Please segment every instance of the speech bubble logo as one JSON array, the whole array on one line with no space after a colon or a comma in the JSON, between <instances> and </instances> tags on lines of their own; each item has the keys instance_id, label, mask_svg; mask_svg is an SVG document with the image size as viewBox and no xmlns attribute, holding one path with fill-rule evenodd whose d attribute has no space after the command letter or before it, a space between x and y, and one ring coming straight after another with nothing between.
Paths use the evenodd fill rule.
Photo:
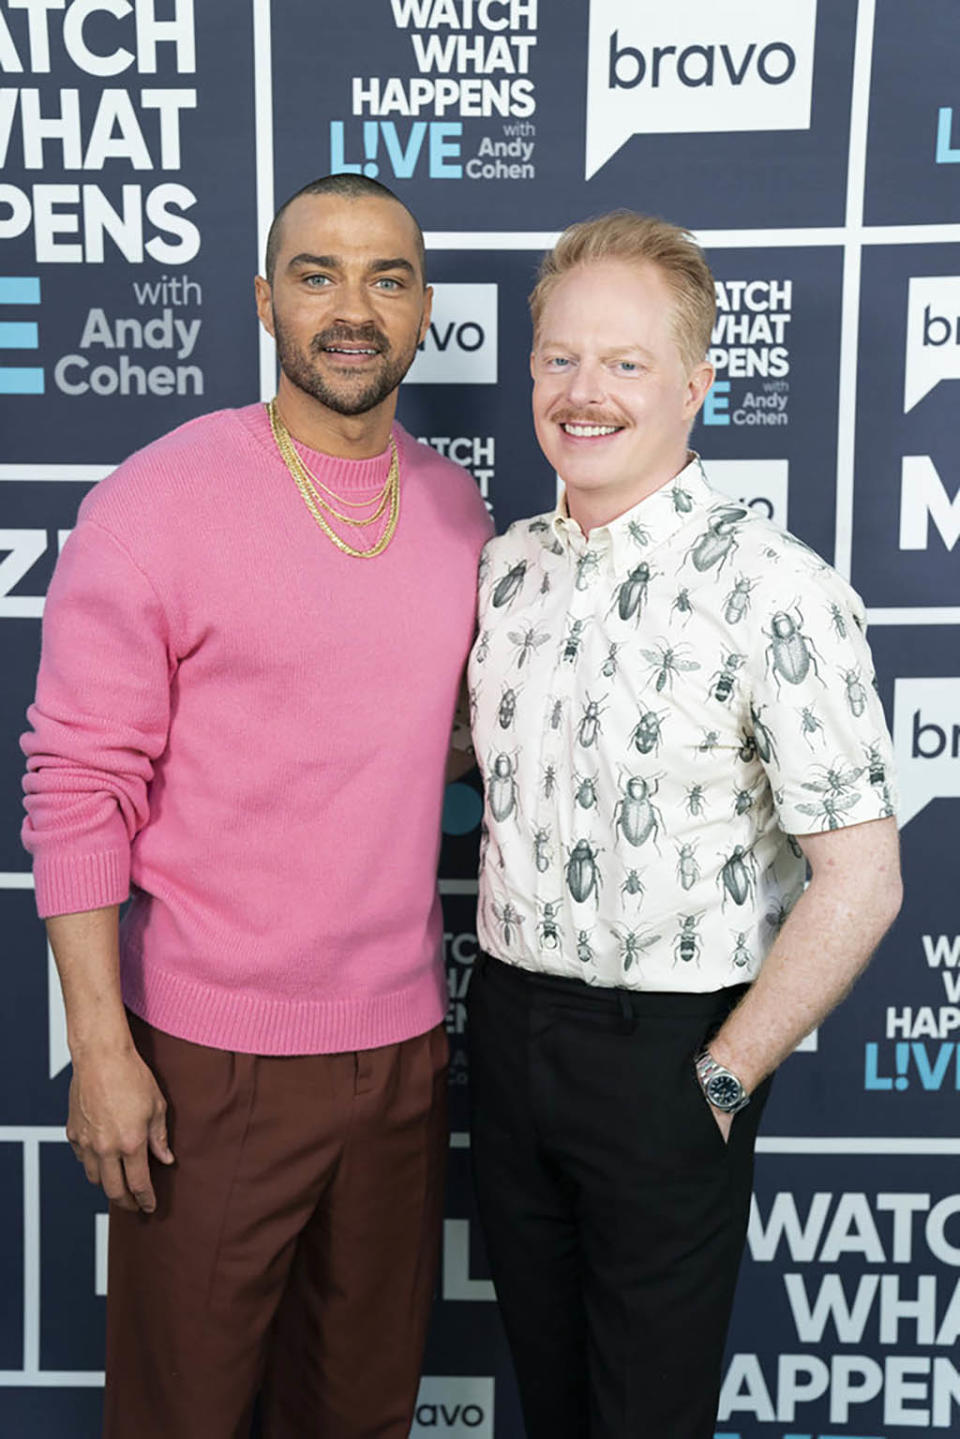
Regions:
<instances>
[{"instance_id":1,"label":"speech bubble logo","mask_svg":"<svg viewBox=\"0 0 960 1439\"><path fill-rule=\"evenodd\" d=\"M754 510L783 528L787 528L789 461L773 459L725 460L705 459L705 471L711 484L726 495Z\"/></svg>"},{"instance_id":2,"label":"speech bubble logo","mask_svg":"<svg viewBox=\"0 0 960 1439\"><path fill-rule=\"evenodd\" d=\"M931 277L913 277L909 279L904 396L904 413L908 412L942 380L960 378L960 276L935 276Z\"/></svg>"},{"instance_id":3,"label":"speech bubble logo","mask_svg":"<svg viewBox=\"0 0 960 1439\"><path fill-rule=\"evenodd\" d=\"M895 680L893 741L897 765L900 796L898 820L902 829L933 799L960 797L960 678L933 677Z\"/></svg>"},{"instance_id":4,"label":"speech bubble logo","mask_svg":"<svg viewBox=\"0 0 960 1439\"><path fill-rule=\"evenodd\" d=\"M720 6L713 0L590 0L585 178L590 179L634 133L661 134L809 129L810 121L817 0L729 0Z\"/></svg>"},{"instance_id":5,"label":"speech bubble logo","mask_svg":"<svg viewBox=\"0 0 960 1439\"><path fill-rule=\"evenodd\" d=\"M406 377L406 383L475 384L495 384L498 376L498 287L496 283L435 283L431 322L426 336Z\"/></svg>"}]
</instances>

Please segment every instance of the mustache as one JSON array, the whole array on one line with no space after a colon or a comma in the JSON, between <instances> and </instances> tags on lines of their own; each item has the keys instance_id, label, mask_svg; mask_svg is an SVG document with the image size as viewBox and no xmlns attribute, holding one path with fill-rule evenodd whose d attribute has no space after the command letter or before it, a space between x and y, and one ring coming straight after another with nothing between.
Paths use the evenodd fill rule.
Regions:
<instances>
[{"instance_id":1,"label":"mustache","mask_svg":"<svg viewBox=\"0 0 960 1439\"><path fill-rule=\"evenodd\" d=\"M549 416L555 423L562 424L593 425L623 427L623 420L616 416L609 416L595 412L586 413L580 413L567 409L561 409Z\"/></svg>"},{"instance_id":2,"label":"mustache","mask_svg":"<svg viewBox=\"0 0 960 1439\"><path fill-rule=\"evenodd\" d=\"M320 354L328 347L339 344L355 344L377 349L381 353L386 354L390 348L390 341L374 323L370 322L361 326L351 327L340 324L329 327L313 337L309 348L315 354Z\"/></svg>"}]
</instances>

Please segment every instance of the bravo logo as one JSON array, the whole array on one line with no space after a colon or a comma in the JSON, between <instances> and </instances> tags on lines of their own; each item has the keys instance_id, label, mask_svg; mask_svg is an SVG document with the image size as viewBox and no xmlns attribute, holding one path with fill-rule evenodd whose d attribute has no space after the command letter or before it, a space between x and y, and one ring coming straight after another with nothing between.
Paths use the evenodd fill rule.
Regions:
<instances>
[{"instance_id":1,"label":"bravo logo","mask_svg":"<svg viewBox=\"0 0 960 1439\"><path fill-rule=\"evenodd\" d=\"M899 822L902 828L935 798L960 798L960 678L935 677L931 678L899 678L895 681L893 737L900 793Z\"/></svg>"},{"instance_id":2,"label":"bravo logo","mask_svg":"<svg viewBox=\"0 0 960 1439\"><path fill-rule=\"evenodd\" d=\"M497 314L498 290L497 284L441 284L434 285L433 306L431 323L407 377L407 383L494 384L498 379Z\"/></svg>"},{"instance_id":3,"label":"bravo logo","mask_svg":"<svg viewBox=\"0 0 960 1439\"><path fill-rule=\"evenodd\" d=\"M458 1377L425 1377L421 1380L410 1439L432 1439L439 1434L453 1439L466 1439L467 1435L479 1439L493 1439L494 1379L490 1377L462 1376Z\"/></svg>"},{"instance_id":4,"label":"bravo logo","mask_svg":"<svg viewBox=\"0 0 960 1439\"><path fill-rule=\"evenodd\" d=\"M705 461L707 477L714 487L738 502L743 504L785 529L788 522L788 483L789 463L786 459L713 460Z\"/></svg>"},{"instance_id":5,"label":"bravo logo","mask_svg":"<svg viewBox=\"0 0 960 1439\"><path fill-rule=\"evenodd\" d=\"M909 281L904 396L904 411L908 412L943 380L960 379L960 276L911 277Z\"/></svg>"},{"instance_id":6,"label":"bravo logo","mask_svg":"<svg viewBox=\"0 0 960 1439\"><path fill-rule=\"evenodd\" d=\"M800 130L810 127L816 0L739 0L719 6L712 0L682 0L667 6L656 0L592 0L590 14L585 178L590 179L633 134Z\"/></svg>"}]
</instances>

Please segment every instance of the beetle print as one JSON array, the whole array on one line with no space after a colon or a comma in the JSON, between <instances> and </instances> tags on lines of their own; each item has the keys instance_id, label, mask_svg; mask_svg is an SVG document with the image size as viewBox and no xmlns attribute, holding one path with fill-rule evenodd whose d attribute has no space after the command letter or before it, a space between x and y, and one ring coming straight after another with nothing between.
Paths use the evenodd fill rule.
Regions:
<instances>
[{"instance_id":1,"label":"beetle print","mask_svg":"<svg viewBox=\"0 0 960 1439\"><path fill-rule=\"evenodd\" d=\"M739 575L733 587L726 597L724 605L724 617L727 623L732 625L741 622L749 610L751 591L756 587L756 583L745 576Z\"/></svg>"},{"instance_id":2,"label":"beetle print","mask_svg":"<svg viewBox=\"0 0 960 1439\"><path fill-rule=\"evenodd\" d=\"M658 751L661 740L661 729L662 719L666 711L658 712L648 710L641 713L638 722L631 733L629 743L640 753L645 755Z\"/></svg>"},{"instance_id":3,"label":"beetle print","mask_svg":"<svg viewBox=\"0 0 960 1439\"><path fill-rule=\"evenodd\" d=\"M691 512L693 507L693 499L689 492L675 483L671 487L671 496L676 514L687 514Z\"/></svg>"},{"instance_id":4,"label":"beetle print","mask_svg":"<svg viewBox=\"0 0 960 1439\"><path fill-rule=\"evenodd\" d=\"M628 532L633 543L642 548L646 546L649 542L649 531L636 520L633 519L628 522Z\"/></svg>"},{"instance_id":5,"label":"beetle print","mask_svg":"<svg viewBox=\"0 0 960 1439\"><path fill-rule=\"evenodd\" d=\"M803 707L801 711L801 732L809 747L813 750L813 741L811 737L824 732L824 725L811 704Z\"/></svg>"},{"instance_id":6,"label":"beetle print","mask_svg":"<svg viewBox=\"0 0 960 1439\"><path fill-rule=\"evenodd\" d=\"M557 731L560 727L562 721L563 707L564 701L560 698L556 698L552 703L550 711L549 724L552 731Z\"/></svg>"},{"instance_id":7,"label":"beetle print","mask_svg":"<svg viewBox=\"0 0 960 1439\"><path fill-rule=\"evenodd\" d=\"M706 529L688 550L685 558L689 558L698 572L705 572L716 565L718 577L731 554L738 548L738 535L737 522L747 517L748 511L742 507L724 506L714 511Z\"/></svg>"},{"instance_id":8,"label":"beetle print","mask_svg":"<svg viewBox=\"0 0 960 1439\"><path fill-rule=\"evenodd\" d=\"M590 776L582 777L575 773L574 778L574 802L584 809L590 809L596 806L598 802L597 788L598 776Z\"/></svg>"},{"instance_id":9,"label":"beetle print","mask_svg":"<svg viewBox=\"0 0 960 1439\"><path fill-rule=\"evenodd\" d=\"M739 789L734 792L734 815L740 816L748 812L754 806L754 793L746 789Z\"/></svg>"},{"instance_id":10,"label":"beetle print","mask_svg":"<svg viewBox=\"0 0 960 1439\"><path fill-rule=\"evenodd\" d=\"M596 859L600 849L591 845L587 839L580 839L569 853L566 869L566 885L575 901L585 903L592 894L596 903L599 898L599 891L602 881Z\"/></svg>"},{"instance_id":11,"label":"beetle print","mask_svg":"<svg viewBox=\"0 0 960 1439\"><path fill-rule=\"evenodd\" d=\"M488 655L491 636L489 630L482 630L479 636L477 645L474 656L476 663L483 664L486 660Z\"/></svg>"},{"instance_id":12,"label":"beetle print","mask_svg":"<svg viewBox=\"0 0 960 1439\"><path fill-rule=\"evenodd\" d=\"M496 820L501 822L507 819L517 808L518 787L516 780L516 761L509 755L501 751L496 756L491 766L487 787L491 813Z\"/></svg>"},{"instance_id":13,"label":"beetle print","mask_svg":"<svg viewBox=\"0 0 960 1439\"><path fill-rule=\"evenodd\" d=\"M507 686L503 690L497 711L497 721L500 728L505 730L510 728L514 722L516 713L516 707L519 691L515 688Z\"/></svg>"},{"instance_id":14,"label":"beetle print","mask_svg":"<svg viewBox=\"0 0 960 1439\"><path fill-rule=\"evenodd\" d=\"M716 749L719 739L719 732L714 730L705 730L702 731L702 737L701 741L697 747L697 752L704 755L712 753Z\"/></svg>"},{"instance_id":15,"label":"beetle print","mask_svg":"<svg viewBox=\"0 0 960 1439\"><path fill-rule=\"evenodd\" d=\"M494 608L500 608L504 606L511 606L513 602L522 589L527 569L527 560L520 560L510 568L506 572L495 585L492 592L492 604Z\"/></svg>"},{"instance_id":16,"label":"beetle print","mask_svg":"<svg viewBox=\"0 0 960 1439\"><path fill-rule=\"evenodd\" d=\"M627 776L625 784L621 778L622 797L617 803L614 813L614 827L632 847L640 847L650 838L658 851L657 836L663 825L663 818L652 797L658 793L658 780L653 779L649 781L639 776Z\"/></svg>"},{"instance_id":17,"label":"beetle print","mask_svg":"<svg viewBox=\"0 0 960 1439\"><path fill-rule=\"evenodd\" d=\"M761 718L765 706L756 707L751 704L750 711L753 728L752 738L757 752L765 765L771 762L777 763L777 753L772 733Z\"/></svg>"},{"instance_id":18,"label":"beetle print","mask_svg":"<svg viewBox=\"0 0 960 1439\"><path fill-rule=\"evenodd\" d=\"M691 817L700 817L705 813L706 802L704 796L704 786L698 783L690 786L685 793L685 807L687 814Z\"/></svg>"},{"instance_id":19,"label":"beetle print","mask_svg":"<svg viewBox=\"0 0 960 1439\"><path fill-rule=\"evenodd\" d=\"M552 798L556 788L557 778L556 767L551 762L544 767L542 782L542 793L544 799L549 800Z\"/></svg>"},{"instance_id":20,"label":"beetle print","mask_svg":"<svg viewBox=\"0 0 960 1439\"><path fill-rule=\"evenodd\" d=\"M689 843L683 843L677 846L678 856L676 871L682 888L686 891L690 890L699 880L701 871L695 856L698 841Z\"/></svg>"},{"instance_id":21,"label":"beetle print","mask_svg":"<svg viewBox=\"0 0 960 1439\"><path fill-rule=\"evenodd\" d=\"M627 579L617 587L611 609L616 608L620 620L627 621L635 617L638 624L642 615L643 606L646 600L649 583L654 573L647 562L642 562L629 572Z\"/></svg>"},{"instance_id":22,"label":"beetle print","mask_svg":"<svg viewBox=\"0 0 960 1439\"><path fill-rule=\"evenodd\" d=\"M860 718L864 714L867 703L867 692L861 681L859 668L854 668L842 671L842 677L845 687L846 700L851 713L854 718Z\"/></svg>"},{"instance_id":23,"label":"beetle print","mask_svg":"<svg viewBox=\"0 0 960 1439\"><path fill-rule=\"evenodd\" d=\"M737 906L742 906L755 895L755 868L756 862L751 851L738 844L724 861L716 880L722 891L722 908L726 909L726 903L728 896Z\"/></svg>"},{"instance_id":24,"label":"beetle print","mask_svg":"<svg viewBox=\"0 0 960 1439\"><path fill-rule=\"evenodd\" d=\"M781 680L795 686L803 682L812 667L815 677L820 678L813 641L803 633L803 616L798 606L794 605L796 620L788 611L778 611L772 616L770 630L762 631L771 641L766 651L767 672L772 672L779 692Z\"/></svg>"},{"instance_id":25,"label":"beetle print","mask_svg":"<svg viewBox=\"0 0 960 1439\"><path fill-rule=\"evenodd\" d=\"M623 884L620 886L620 892L629 896L637 898L639 903L642 901L645 891L638 872L635 868L629 870Z\"/></svg>"},{"instance_id":26,"label":"beetle print","mask_svg":"<svg viewBox=\"0 0 960 1439\"><path fill-rule=\"evenodd\" d=\"M606 699L595 701L587 694L583 714L577 726L577 740L584 749L594 747L602 730L600 717L607 703Z\"/></svg>"}]
</instances>

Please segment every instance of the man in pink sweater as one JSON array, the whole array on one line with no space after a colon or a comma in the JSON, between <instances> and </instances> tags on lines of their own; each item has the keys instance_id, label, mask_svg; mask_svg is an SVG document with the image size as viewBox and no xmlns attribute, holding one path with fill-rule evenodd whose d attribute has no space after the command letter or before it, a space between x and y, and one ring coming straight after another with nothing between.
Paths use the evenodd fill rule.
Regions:
<instances>
[{"instance_id":1,"label":"man in pink sweater","mask_svg":"<svg viewBox=\"0 0 960 1439\"><path fill-rule=\"evenodd\" d=\"M491 526L473 481L395 424L396 391L430 322L421 232L391 192L360 176L335 176L306 187L278 212L256 289L259 319L275 338L282 372L276 402L199 417L133 456L86 498L49 590L36 701L28 713L25 841L63 985L74 1068L67 1133L78 1159L111 1199L105 1435L112 1439L226 1439L246 1433L258 1389L270 1439L408 1434L435 1274L445 1142L445 998L436 882L444 770L458 686L474 627L476 560Z\"/></svg>"}]
</instances>

